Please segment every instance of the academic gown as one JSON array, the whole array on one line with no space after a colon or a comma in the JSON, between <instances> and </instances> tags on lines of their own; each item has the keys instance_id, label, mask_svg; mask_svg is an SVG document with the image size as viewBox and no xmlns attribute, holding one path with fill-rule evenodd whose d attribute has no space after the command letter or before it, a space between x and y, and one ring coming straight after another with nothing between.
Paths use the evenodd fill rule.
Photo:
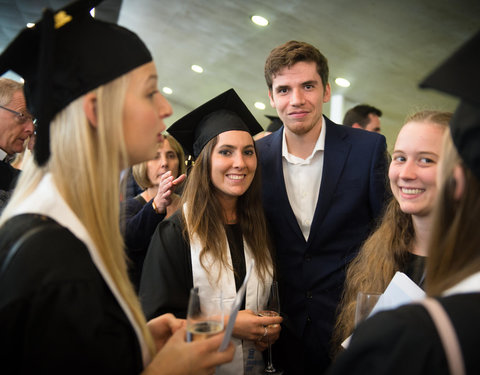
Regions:
<instances>
[{"instance_id":1,"label":"academic gown","mask_svg":"<svg viewBox=\"0 0 480 375\"><path fill-rule=\"evenodd\" d=\"M135 332L104 280L93 263L85 244L64 227L52 220L39 215L25 214L11 218L0 230L0 263L3 264L5 256L12 244L28 229L48 223L45 229L32 237L20 248L4 273L0 277L0 372L6 374L139 374L142 370L142 356Z\"/></svg>"},{"instance_id":2,"label":"academic gown","mask_svg":"<svg viewBox=\"0 0 480 375\"><path fill-rule=\"evenodd\" d=\"M145 260L142 273L139 296L145 314L148 320L164 313L172 313L177 317L186 318L190 290L194 286L199 286L201 290L208 291L212 296L222 290L224 302L227 307L227 315L236 293L233 271L224 268L222 272L222 278L218 284L207 280L210 275L214 281L218 273L214 265L206 271L199 264L198 254L201 247L194 241L186 240L183 235L183 227L180 209L168 219L161 222L158 226L152 238ZM254 349L254 343L232 338L236 351L233 361L217 368L216 374L255 374L263 370L264 364L260 353ZM246 298L246 308L255 310L257 295L257 290L259 282L254 269L247 285ZM249 250L245 249L245 259L248 265L249 255Z\"/></svg>"},{"instance_id":3,"label":"academic gown","mask_svg":"<svg viewBox=\"0 0 480 375\"><path fill-rule=\"evenodd\" d=\"M0 229L0 270L15 241L32 229L49 222L47 226L30 237L22 244L0 276L0 369L3 374L138 374L151 360L142 332L126 302L120 294L87 230L63 199L54 182L51 174L46 174L32 193L14 208L10 217Z\"/></svg>"},{"instance_id":4,"label":"academic gown","mask_svg":"<svg viewBox=\"0 0 480 375\"><path fill-rule=\"evenodd\" d=\"M384 375L406 374L413 375L448 375L449 371L445 353L436 328L430 316L423 306L413 304L391 311L381 312L368 319L355 330L348 348L338 356L327 375L355 374ZM478 338L480 330L480 293L459 294L440 298L440 302L448 314L453 324L459 340L465 364L466 374L480 374L480 358L478 354Z\"/></svg>"}]
</instances>

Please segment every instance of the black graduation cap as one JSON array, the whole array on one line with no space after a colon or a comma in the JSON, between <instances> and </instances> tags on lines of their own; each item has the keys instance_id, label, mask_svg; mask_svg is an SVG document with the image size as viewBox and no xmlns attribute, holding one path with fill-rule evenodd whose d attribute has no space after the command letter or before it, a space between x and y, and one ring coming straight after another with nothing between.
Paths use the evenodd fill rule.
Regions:
<instances>
[{"instance_id":1,"label":"black graduation cap","mask_svg":"<svg viewBox=\"0 0 480 375\"><path fill-rule=\"evenodd\" d=\"M206 144L217 135L227 131L236 130L243 130L249 132L252 136L264 130L235 91L230 89L221 94L200 106L177 121L168 128L168 132L175 137L184 148L187 153L197 158L200 153Z\"/></svg>"},{"instance_id":2,"label":"black graduation cap","mask_svg":"<svg viewBox=\"0 0 480 375\"><path fill-rule=\"evenodd\" d=\"M37 22L33 28L27 28L21 31L0 56L0 75L11 69L24 78L24 90L28 109L37 119L37 137L34 150L35 159L39 165L46 164L50 154L50 143L49 125L54 116L74 100L88 92L152 60L151 54L137 35L126 29L114 24L94 19L90 14L90 10L99 4L102 0L78 0L56 12L49 9L44 10L41 20Z\"/></svg>"},{"instance_id":3,"label":"black graduation cap","mask_svg":"<svg viewBox=\"0 0 480 375\"><path fill-rule=\"evenodd\" d=\"M267 126L266 131L270 132L274 132L279 129L280 129L281 126L283 126L283 122L281 120L278 116L265 115L269 120L270 118L271 123Z\"/></svg>"},{"instance_id":4,"label":"black graduation cap","mask_svg":"<svg viewBox=\"0 0 480 375\"><path fill-rule=\"evenodd\" d=\"M480 73L479 69L480 65L480 30L453 54L430 74L419 86L423 88L433 88L460 98L460 103L455 112L450 122L450 125L453 141L460 155L465 163L480 180Z\"/></svg>"}]
</instances>

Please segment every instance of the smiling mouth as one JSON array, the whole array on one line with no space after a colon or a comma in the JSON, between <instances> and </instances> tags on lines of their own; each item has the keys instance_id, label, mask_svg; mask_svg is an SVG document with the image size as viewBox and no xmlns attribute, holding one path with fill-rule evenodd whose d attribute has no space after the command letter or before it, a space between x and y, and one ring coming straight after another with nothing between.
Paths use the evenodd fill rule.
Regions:
<instances>
[{"instance_id":1,"label":"smiling mouth","mask_svg":"<svg viewBox=\"0 0 480 375\"><path fill-rule=\"evenodd\" d=\"M401 188L402 193L410 195L414 195L422 193L426 190L425 189L411 188Z\"/></svg>"},{"instance_id":2,"label":"smiling mouth","mask_svg":"<svg viewBox=\"0 0 480 375\"><path fill-rule=\"evenodd\" d=\"M236 180L241 180L245 178L245 175L226 175L229 179Z\"/></svg>"}]
</instances>

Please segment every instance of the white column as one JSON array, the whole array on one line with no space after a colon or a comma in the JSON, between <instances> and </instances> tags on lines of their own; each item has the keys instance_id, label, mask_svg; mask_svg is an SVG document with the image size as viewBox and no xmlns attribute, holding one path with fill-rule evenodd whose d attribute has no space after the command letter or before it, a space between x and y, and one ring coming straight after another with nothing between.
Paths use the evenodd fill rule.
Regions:
<instances>
[{"instance_id":1,"label":"white column","mask_svg":"<svg viewBox=\"0 0 480 375\"><path fill-rule=\"evenodd\" d=\"M335 95L331 95L330 105L330 114L329 119L338 124L341 124L343 120L344 112L344 96L339 94Z\"/></svg>"}]
</instances>

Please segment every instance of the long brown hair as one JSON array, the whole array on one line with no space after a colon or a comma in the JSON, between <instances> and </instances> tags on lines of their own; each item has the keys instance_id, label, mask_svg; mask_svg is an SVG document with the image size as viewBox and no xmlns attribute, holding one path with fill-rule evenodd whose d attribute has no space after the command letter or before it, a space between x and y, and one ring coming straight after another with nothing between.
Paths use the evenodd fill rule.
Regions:
<instances>
[{"instance_id":1,"label":"long brown hair","mask_svg":"<svg viewBox=\"0 0 480 375\"><path fill-rule=\"evenodd\" d=\"M188 240L194 233L198 236L203 247L200 256L200 262L204 268L203 260L206 253L211 253L223 266L227 267L227 242L224 224L224 217L221 205L215 194L215 188L211 179L211 158L218 136L207 143L197 158L188 178L182 197L182 205L186 203L186 212L183 212L182 218L184 222L184 234ZM245 193L237 199L237 219L245 239L252 252L260 279L264 281L269 272L273 257L270 252L271 247L261 200L261 177L258 163L252 183Z\"/></svg>"},{"instance_id":2,"label":"long brown hair","mask_svg":"<svg viewBox=\"0 0 480 375\"><path fill-rule=\"evenodd\" d=\"M480 270L480 181L476 178L468 167L464 166L449 137L445 136L444 141L444 151L440 167L440 171L442 178L441 185L438 196L429 248L429 258L427 262L426 287L427 294L431 296L437 296L467 277ZM463 193L458 200L454 198L454 192L457 184L453 176L453 171L458 166L462 168L465 178L465 185Z\"/></svg>"},{"instance_id":3,"label":"long brown hair","mask_svg":"<svg viewBox=\"0 0 480 375\"><path fill-rule=\"evenodd\" d=\"M396 272L404 268L408 253L412 249L415 238L415 231L411 215L402 212L396 199L392 196L378 227L365 242L362 246L357 256L350 264L347 269L344 289L341 302L338 308L338 315L332 339L332 352L336 352L339 348L342 341L352 333L354 326L354 320L356 305L356 299L358 292L383 293ZM432 123L447 128L451 116L451 112L444 112L425 110L413 114L406 119L405 124L411 122Z\"/></svg>"}]
</instances>

